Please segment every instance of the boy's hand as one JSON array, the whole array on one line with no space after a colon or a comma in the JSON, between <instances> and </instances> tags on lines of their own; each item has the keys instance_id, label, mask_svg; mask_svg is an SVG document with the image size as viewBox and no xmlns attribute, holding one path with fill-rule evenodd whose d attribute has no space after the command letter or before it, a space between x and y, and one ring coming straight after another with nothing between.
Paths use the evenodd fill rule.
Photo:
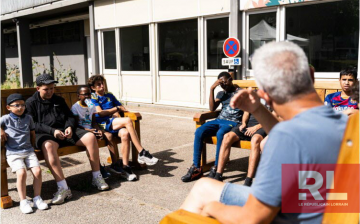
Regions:
<instances>
[{"instance_id":1,"label":"boy's hand","mask_svg":"<svg viewBox=\"0 0 360 224\"><path fill-rule=\"evenodd\" d=\"M3 142L7 141L7 135L3 129L1 127L1 142Z\"/></svg>"},{"instance_id":2,"label":"boy's hand","mask_svg":"<svg viewBox=\"0 0 360 224\"><path fill-rule=\"evenodd\" d=\"M220 85L221 81L220 79L216 80L215 82L211 87L212 91L213 90L218 86Z\"/></svg>"},{"instance_id":3,"label":"boy's hand","mask_svg":"<svg viewBox=\"0 0 360 224\"><path fill-rule=\"evenodd\" d=\"M58 130L55 130L54 133L54 137L58 139L63 140L65 139L65 135L62 131Z\"/></svg>"},{"instance_id":4,"label":"boy's hand","mask_svg":"<svg viewBox=\"0 0 360 224\"><path fill-rule=\"evenodd\" d=\"M65 129L65 133L64 137L68 138L68 139L72 137L72 129L73 128L69 127Z\"/></svg>"},{"instance_id":5,"label":"boy's hand","mask_svg":"<svg viewBox=\"0 0 360 224\"><path fill-rule=\"evenodd\" d=\"M103 132L100 130L96 130L96 132L94 133L97 138L102 139L103 137Z\"/></svg>"},{"instance_id":6,"label":"boy's hand","mask_svg":"<svg viewBox=\"0 0 360 224\"><path fill-rule=\"evenodd\" d=\"M258 129L257 125L247 128L246 132L244 133L245 135L250 137L254 135L254 134L259 128Z\"/></svg>"},{"instance_id":7,"label":"boy's hand","mask_svg":"<svg viewBox=\"0 0 360 224\"><path fill-rule=\"evenodd\" d=\"M241 124L239 128L240 133L245 127L246 129L246 124Z\"/></svg>"}]
</instances>

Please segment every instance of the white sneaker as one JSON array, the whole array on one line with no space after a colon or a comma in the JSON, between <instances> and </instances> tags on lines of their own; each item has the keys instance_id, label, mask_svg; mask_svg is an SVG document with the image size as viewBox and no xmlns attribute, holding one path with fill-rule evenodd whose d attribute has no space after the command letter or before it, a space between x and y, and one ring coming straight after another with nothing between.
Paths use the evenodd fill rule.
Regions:
<instances>
[{"instance_id":1,"label":"white sneaker","mask_svg":"<svg viewBox=\"0 0 360 224\"><path fill-rule=\"evenodd\" d=\"M155 157L154 157L149 153L150 152L145 150L145 154L141 156L140 157L140 153L138 157L138 162L141 164L145 164L149 166L154 165L158 162L159 159Z\"/></svg>"},{"instance_id":2,"label":"white sneaker","mask_svg":"<svg viewBox=\"0 0 360 224\"><path fill-rule=\"evenodd\" d=\"M57 192L54 195L54 197L51 202L53 203L51 204L60 204L64 203L65 199L70 199L72 196L71 191L70 189L66 189L59 187Z\"/></svg>"},{"instance_id":3,"label":"white sneaker","mask_svg":"<svg viewBox=\"0 0 360 224\"><path fill-rule=\"evenodd\" d=\"M92 186L93 185L99 189L97 190L101 190L101 191L109 189L109 186L108 185L103 178L101 174L99 174L97 178L93 178L92 182Z\"/></svg>"},{"instance_id":4,"label":"white sneaker","mask_svg":"<svg viewBox=\"0 0 360 224\"><path fill-rule=\"evenodd\" d=\"M48 209L48 204L43 201L41 197L38 197L36 200L34 197L33 201L34 203L34 207L39 209L40 210L44 210Z\"/></svg>"},{"instance_id":5,"label":"white sneaker","mask_svg":"<svg viewBox=\"0 0 360 224\"><path fill-rule=\"evenodd\" d=\"M123 175L121 176L123 176L129 181L133 181L137 179L137 176L134 174L129 166L126 166L126 167L122 169L125 171Z\"/></svg>"},{"instance_id":6,"label":"white sneaker","mask_svg":"<svg viewBox=\"0 0 360 224\"><path fill-rule=\"evenodd\" d=\"M27 214L32 213L33 211L33 210L31 206L29 201L28 200L24 200L20 202L20 209L22 213Z\"/></svg>"}]
</instances>

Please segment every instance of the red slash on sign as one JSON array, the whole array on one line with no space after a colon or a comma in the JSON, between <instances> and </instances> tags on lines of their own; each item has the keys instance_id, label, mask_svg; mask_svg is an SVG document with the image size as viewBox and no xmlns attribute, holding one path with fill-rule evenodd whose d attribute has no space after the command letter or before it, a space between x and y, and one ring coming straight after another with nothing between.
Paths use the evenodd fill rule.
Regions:
<instances>
[{"instance_id":1,"label":"red slash on sign","mask_svg":"<svg viewBox=\"0 0 360 224\"><path fill-rule=\"evenodd\" d=\"M223 50L224 54L228 57L235 57L239 54L240 50L240 43L238 39L230 37L226 39L223 46Z\"/></svg>"}]
</instances>

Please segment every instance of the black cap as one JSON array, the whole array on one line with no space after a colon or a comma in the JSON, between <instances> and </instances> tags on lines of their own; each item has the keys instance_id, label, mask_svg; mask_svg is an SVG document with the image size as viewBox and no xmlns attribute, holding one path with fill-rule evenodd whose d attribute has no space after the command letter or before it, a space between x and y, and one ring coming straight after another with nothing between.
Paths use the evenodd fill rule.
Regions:
<instances>
[{"instance_id":1,"label":"black cap","mask_svg":"<svg viewBox=\"0 0 360 224\"><path fill-rule=\"evenodd\" d=\"M9 105L13 102L18 100L22 100L25 101L22 95L18 93L16 93L9 95L7 98L7 105Z\"/></svg>"},{"instance_id":2,"label":"black cap","mask_svg":"<svg viewBox=\"0 0 360 224\"><path fill-rule=\"evenodd\" d=\"M58 83L58 81L55 81L53 77L51 75L47 74L43 74L39 75L36 79L36 82L37 86L46 85L53 83Z\"/></svg>"}]
</instances>

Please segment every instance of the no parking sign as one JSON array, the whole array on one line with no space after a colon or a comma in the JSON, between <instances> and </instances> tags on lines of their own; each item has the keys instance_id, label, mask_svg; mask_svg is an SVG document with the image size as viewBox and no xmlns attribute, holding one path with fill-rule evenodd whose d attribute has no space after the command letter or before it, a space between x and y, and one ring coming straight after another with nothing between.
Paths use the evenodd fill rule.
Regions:
<instances>
[{"instance_id":1,"label":"no parking sign","mask_svg":"<svg viewBox=\"0 0 360 224\"><path fill-rule=\"evenodd\" d=\"M223 51L226 56L231 58L235 57L239 54L240 50L240 43L238 39L236 38L231 37L226 39L223 45Z\"/></svg>"},{"instance_id":2,"label":"no parking sign","mask_svg":"<svg viewBox=\"0 0 360 224\"><path fill-rule=\"evenodd\" d=\"M237 66L241 65L241 58L236 58L240 51L240 43L238 39L233 37L232 37L225 39L223 46L223 50L224 54L229 58L223 58L222 61L222 65L225 66Z\"/></svg>"}]
</instances>

